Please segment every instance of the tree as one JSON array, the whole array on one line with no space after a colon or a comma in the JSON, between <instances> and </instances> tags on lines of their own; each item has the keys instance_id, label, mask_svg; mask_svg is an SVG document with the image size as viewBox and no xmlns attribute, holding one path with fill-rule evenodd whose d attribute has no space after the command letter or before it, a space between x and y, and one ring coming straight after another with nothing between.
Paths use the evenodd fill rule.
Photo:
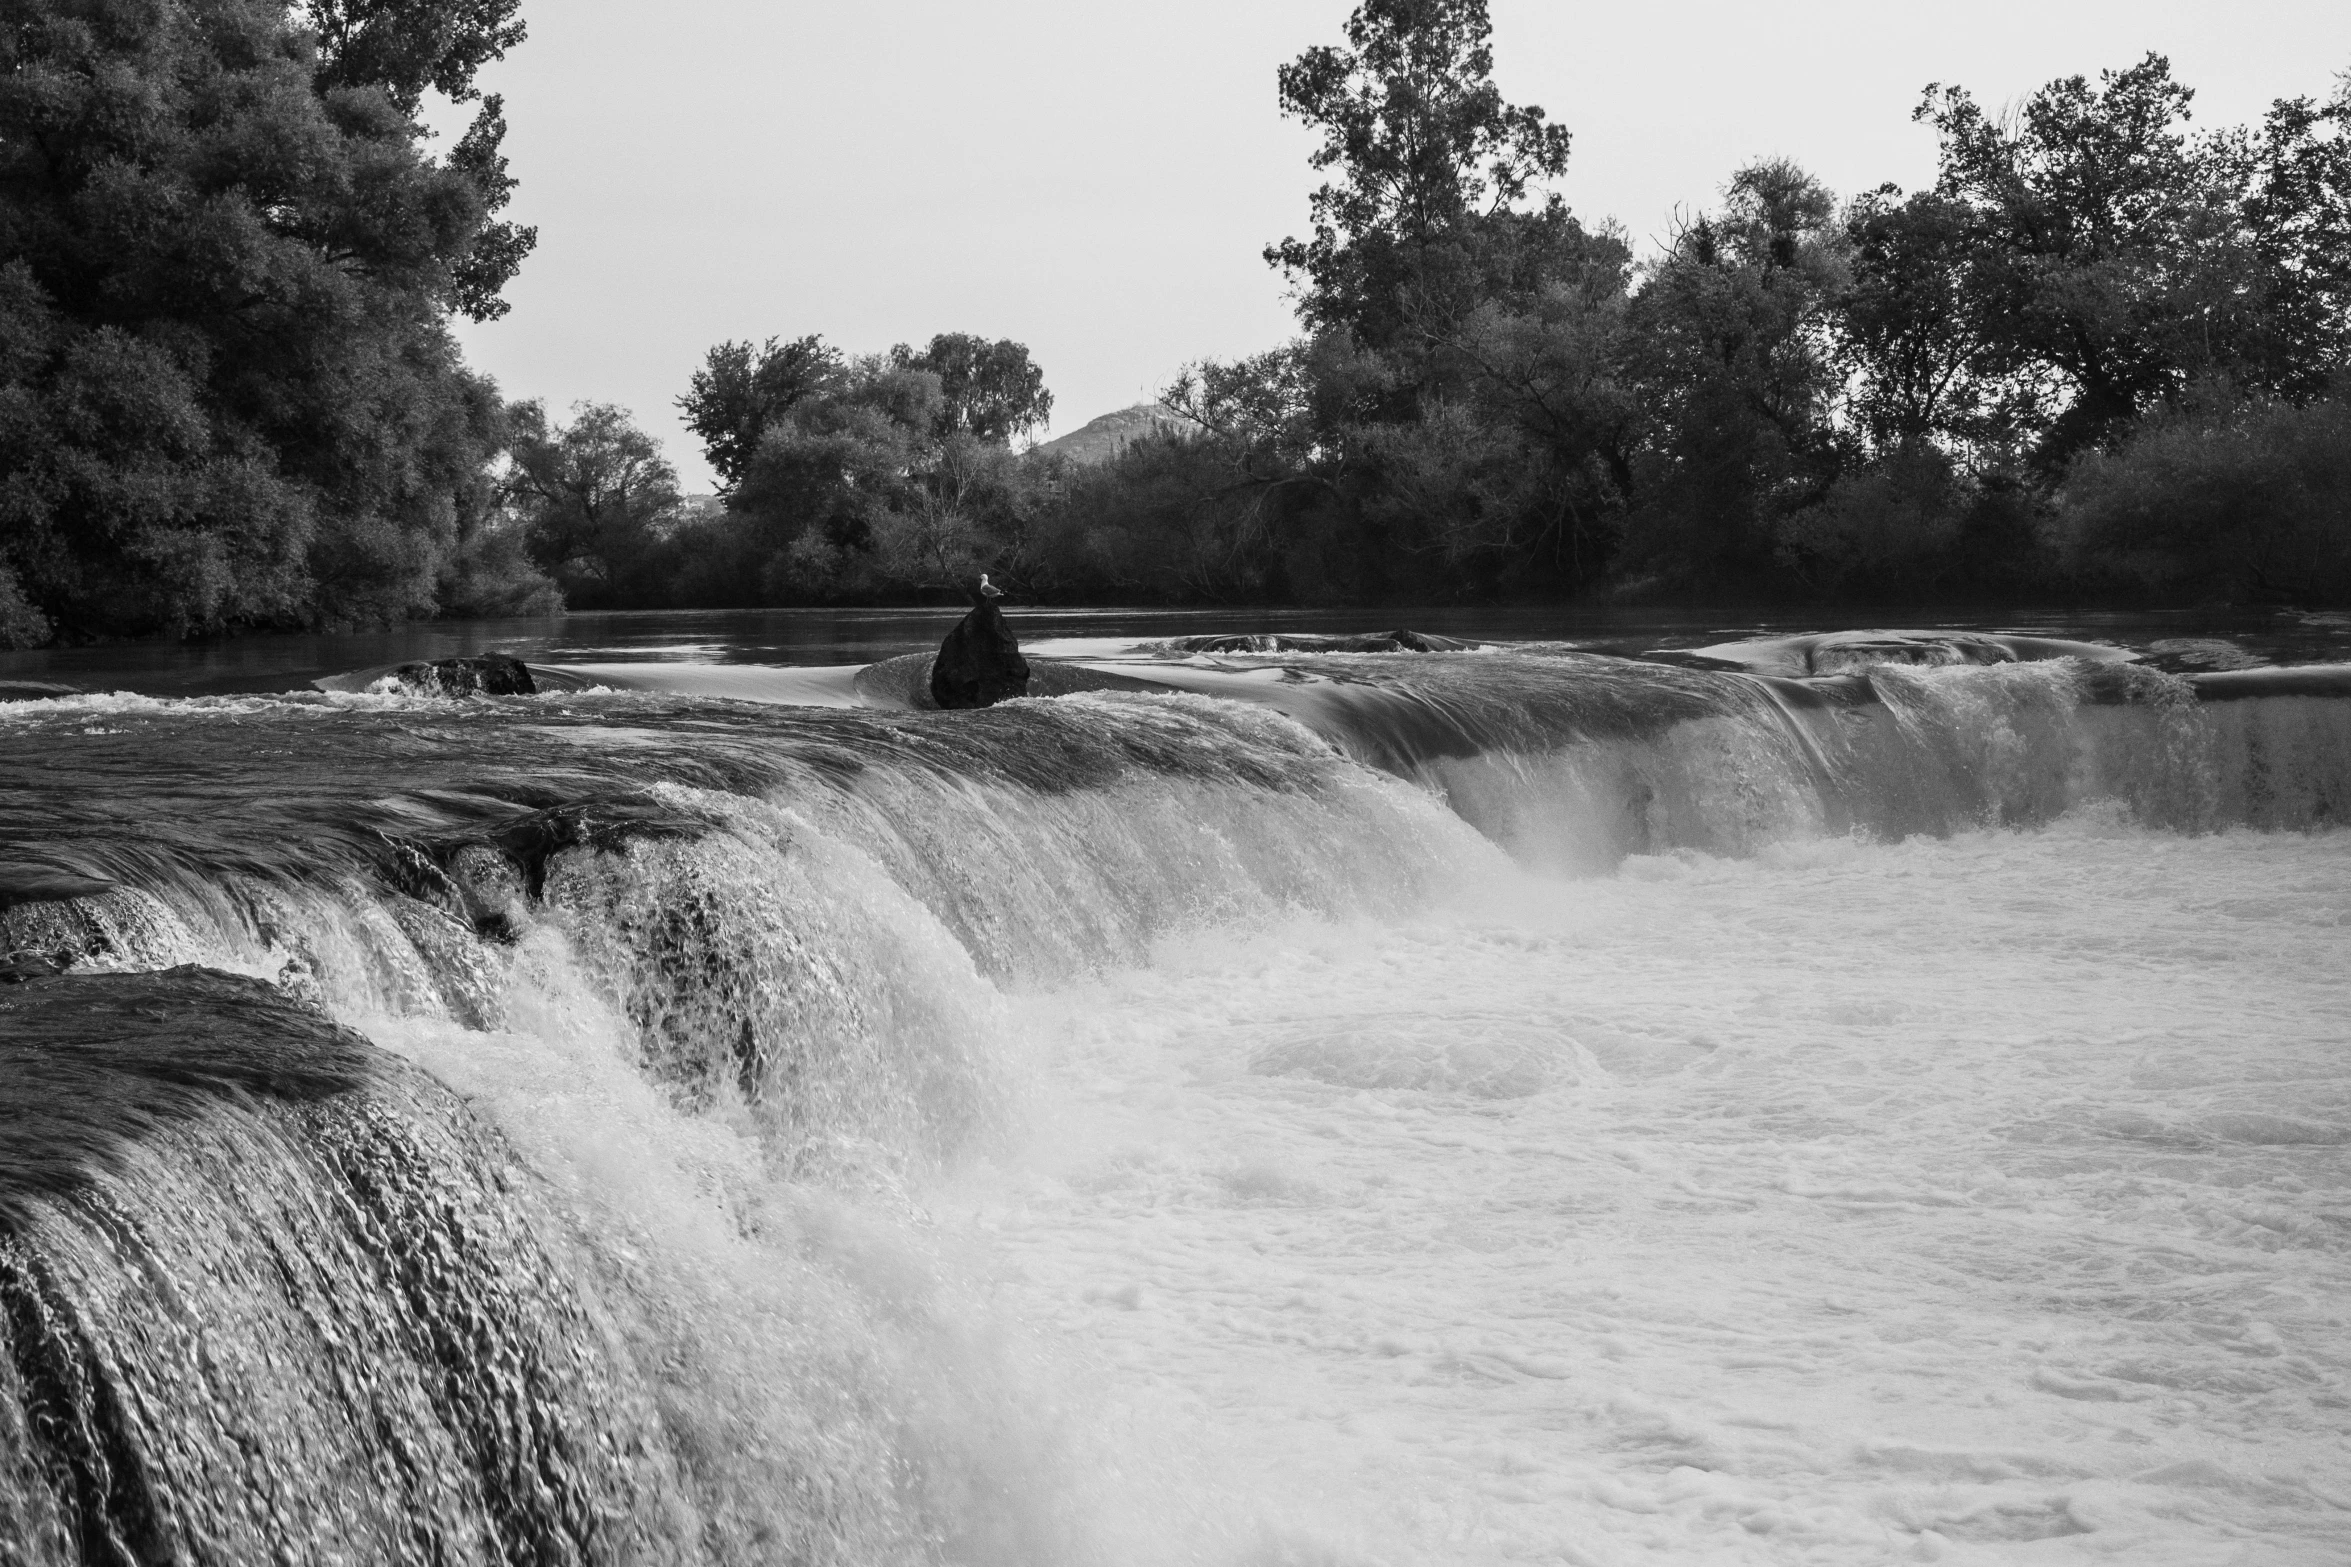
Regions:
<instances>
[{"instance_id":1,"label":"tree","mask_svg":"<svg viewBox=\"0 0 2351 1567\"><path fill-rule=\"evenodd\" d=\"M1322 577L1307 557L1316 541L1270 523L1293 512L1302 489L1262 487L1236 468L1236 447L1228 437L1164 432L1135 439L1106 462L1062 469L1054 458L1051 488L1040 504L1032 535L1030 579L1063 595L1104 595L1130 601L1263 601L1321 588ZM1291 577L1293 553L1306 570L1302 580Z\"/></svg>"},{"instance_id":2,"label":"tree","mask_svg":"<svg viewBox=\"0 0 2351 1567\"><path fill-rule=\"evenodd\" d=\"M936 432L943 438L965 433L984 443L1006 445L1016 435L1043 427L1049 422L1053 397L1044 385L1042 370L1031 361L1025 345L1008 340L990 342L967 333L937 334L919 354L903 343L892 350L891 361L900 368L931 372L939 378L942 401Z\"/></svg>"},{"instance_id":3,"label":"tree","mask_svg":"<svg viewBox=\"0 0 2351 1567\"><path fill-rule=\"evenodd\" d=\"M526 26L517 16L521 0L305 0L305 12L318 40L316 83L322 93L373 88L384 93L402 114L415 121L428 88L457 103L480 101L482 107L450 156L448 166L468 177L481 197L485 215L504 209L515 186L500 148L507 128L500 95L483 96L475 85L477 70L526 40ZM502 221L483 222L467 253L452 265L459 309L477 322L504 316L511 306L497 296L536 244L536 229Z\"/></svg>"},{"instance_id":4,"label":"tree","mask_svg":"<svg viewBox=\"0 0 2351 1567\"><path fill-rule=\"evenodd\" d=\"M1487 510L1484 527L1454 540L1456 558L1480 557L1495 571L1574 590L1595 582L1614 554L1617 515L1632 489L1631 457L1639 423L1636 389L1626 370L1630 350L1629 249L1613 236L1598 236L1581 273L1556 279L1528 300L1497 299L1478 309L1448 346L1467 367L1464 402L1483 429L1507 433L1510 443L1508 500Z\"/></svg>"},{"instance_id":5,"label":"tree","mask_svg":"<svg viewBox=\"0 0 2351 1567\"><path fill-rule=\"evenodd\" d=\"M1300 343L1230 362L1202 361L1185 367L1161 394L1160 405L1228 450L1238 469L1268 488L1288 483L1317 457L1318 432L1353 415L1366 387L1345 387L1343 371L1332 363L1332 343ZM1373 364L1371 388L1376 391L1385 368Z\"/></svg>"},{"instance_id":6,"label":"tree","mask_svg":"<svg viewBox=\"0 0 2351 1567\"><path fill-rule=\"evenodd\" d=\"M383 91L404 114L415 115L428 88L458 103L478 98L475 80L478 70L526 40L526 26L519 18L520 0L304 0L304 11L317 40L317 80L322 90L371 87Z\"/></svg>"},{"instance_id":7,"label":"tree","mask_svg":"<svg viewBox=\"0 0 2351 1567\"><path fill-rule=\"evenodd\" d=\"M1984 370L1992 327L1975 301L1981 272L1990 262L1979 212L1964 201L1931 190L1907 197L1888 185L1855 201L1844 218L1851 278L1838 303L1832 328L1838 358L1853 380L1847 396L1850 414L1873 450L1886 455L1932 443L1980 441L2014 420L1997 420L1987 402L1996 392Z\"/></svg>"},{"instance_id":8,"label":"tree","mask_svg":"<svg viewBox=\"0 0 2351 1567\"><path fill-rule=\"evenodd\" d=\"M1347 21L1345 47L1313 47L1279 70L1281 110L1323 131L1311 167L1341 172L1311 197L1312 237L1285 239L1264 253L1298 288L1301 314L1310 328L1350 330L1369 346L1384 346L1402 329L1407 306L1438 315L1458 315L1475 302L1478 280L1493 267L1491 239L1532 222L1555 225L1565 217L1555 195L1525 213L1520 205L1565 171L1571 137L1538 107L1507 105L1492 81L1491 28L1485 0L1364 0Z\"/></svg>"},{"instance_id":9,"label":"tree","mask_svg":"<svg viewBox=\"0 0 2351 1567\"><path fill-rule=\"evenodd\" d=\"M1628 255L1619 235L1587 232L1544 185L1564 172L1571 138L1538 107L1507 104L1492 81L1491 28L1484 0L1367 0L1349 18L1344 46L1309 49L1278 73L1282 108L1323 132L1311 166L1334 176L1312 196L1313 234L1268 247L1265 257L1291 277L1306 338L1286 355L1196 368L1168 392L1225 448L1233 491L1203 499L1204 513L1225 519L1236 576L1244 559L1284 561L1277 575L1339 593L1439 598L1590 580L1606 558L1621 488L1624 411L1613 359L1569 362L1576 354L1618 354Z\"/></svg>"},{"instance_id":10,"label":"tree","mask_svg":"<svg viewBox=\"0 0 2351 1567\"><path fill-rule=\"evenodd\" d=\"M1041 372L1021 343L948 332L918 350L902 343L886 354L847 359L814 335L786 343L724 343L711 350L680 403L727 487L724 517L680 531L675 542L698 558L676 561L677 581L705 583L734 602L797 603L866 599L887 591L933 588L978 569L1009 571L1022 561L1038 490L1007 448L1013 436L1045 424L1053 404ZM732 576L720 587L718 560Z\"/></svg>"},{"instance_id":11,"label":"tree","mask_svg":"<svg viewBox=\"0 0 2351 1567\"><path fill-rule=\"evenodd\" d=\"M2302 398L2320 393L2351 342L2351 84L2324 107L2302 99L2275 104L2259 133L2189 134L2191 91L2172 78L2167 60L2152 54L2128 70L2051 82L2007 120L1992 120L1959 88L1931 88L1918 112L1942 137L1939 193L1970 208L1982 240L1970 305L1985 345L1981 358L2020 432L2036 441L2041 468L2053 473L2074 455L2115 439L2149 409L2178 402L2192 384L2210 378Z\"/></svg>"},{"instance_id":12,"label":"tree","mask_svg":"<svg viewBox=\"0 0 2351 1567\"><path fill-rule=\"evenodd\" d=\"M878 356L850 362L831 388L802 401L768 427L729 502L729 514L739 518L760 560L762 602L805 602L867 594L878 587L875 554L877 532L891 515L917 506L918 473L932 462L943 401L938 376Z\"/></svg>"},{"instance_id":13,"label":"tree","mask_svg":"<svg viewBox=\"0 0 2351 1567\"><path fill-rule=\"evenodd\" d=\"M264 624L347 624L427 612L499 436L495 391L464 369L444 324L453 309L486 309L499 281L476 266L495 194L484 187L484 139L451 161L427 158L406 74L326 51L273 0L0 0L0 558L26 600L63 635L209 631Z\"/></svg>"},{"instance_id":14,"label":"tree","mask_svg":"<svg viewBox=\"0 0 2351 1567\"><path fill-rule=\"evenodd\" d=\"M1162 395L1221 457L1176 469L1219 480L1199 495L1197 539L1221 543L1221 550L1196 549L1203 581L1287 583L1334 597L1403 594L1422 599L1551 591L1593 582L1610 557L1636 406L1624 374L1628 250L1616 236L1558 234L1537 289L1495 288L1459 322L1425 324L1418 342L1368 350L1349 333L1327 330L1290 348L1227 364L1193 365Z\"/></svg>"},{"instance_id":15,"label":"tree","mask_svg":"<svg viewBox=\"0 0 2351 1567\"><path fill-rule=\"evenodd\" d=\"M2257 135L2244 138L2245 193L2241 213L2262 286L2258 371L2239 378L2299 401L2326 394L2351 358L2351 72L2343 74L2333 97L2322 105L2306 98L2276 101Z\"/></svg>"},{"instance_id":16,"label":"tree","mask_svg":"<svg viewBox=\"0 0 2351 1567\"><path fill-rule=\"evenodd\" d=\"M1771 571L1775 519L1824 495L1844 462L1828 412L1836 389L1828 325L1845 276L1844 237L1833 222L1834 200L1808 173L1783 159L1750 164L1731 179L1723 211L1702 216L1678 234L1671 252L1653 266L1631 305L1631 371L1642 399L1647 435L1636 467L1640 495L1629 546L1635 563L1685 584L1752 588Z\"/></svg>"},{"instance_id":17,"label":"tree","mask_svg":"<svg viewBox=\"0 0 2351 1567\"><path fill-rule=\"evenodd\" d=\"M693 374L688 393L677 400L688 425L702 441L707 458L727 490L739 483L766 429L802 401L835 385L842 371L841 355L814 334L784 344L772 337L756 349L749 343L724 342L709 351L703 368Z\"/></svg>"},{"instance_id":18,"label":"tree","mask_svg":"<svg viewBox=\"0 0 2351 1567\"><path fill-rule=\"evenodd\" d=\"M550 428L538 402L514 405L509 496L522 519L527 552L578 603L629 601L637 590L631 575L675 518L679 502L675 472L651 436L640 430L624 410L609 404L577 403L570 424Z\"/></svg>"},{"instance_id":19,"label":"tree","mask_svg":"<svg viewBox=\"0 0 2351 1567\"><path fill-rule=\"evenodd\" d=\"M1042 489L1035 470L1003 446L961 431L946 436L926 467L914 474L900 504L874 518L874 551L878 571L893 581L943 588L959 586L984 569L1006 574L1008 580L1018 580L1030 567L1027 548Z\"/></svg>"}]
</instances>

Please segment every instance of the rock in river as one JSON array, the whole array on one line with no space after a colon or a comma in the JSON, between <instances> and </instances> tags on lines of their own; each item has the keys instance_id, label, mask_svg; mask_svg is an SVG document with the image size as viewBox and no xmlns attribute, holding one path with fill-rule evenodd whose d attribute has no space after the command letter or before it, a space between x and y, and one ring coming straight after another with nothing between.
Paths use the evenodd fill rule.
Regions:
<instances>
[{"instance_id":1,"label":"rock in river","mask_svg":"<svg viewBox=\"0 0 2351 1567\"><path fill-rule=\"evenodd\" d=\"M1029 693L1030 669L1012 632L994 601L1000 594L983 574L971 591L974 608L947 634L932 664L930 687L932 698L943 709L979 708Z\"/></svg>"}]
</instances>

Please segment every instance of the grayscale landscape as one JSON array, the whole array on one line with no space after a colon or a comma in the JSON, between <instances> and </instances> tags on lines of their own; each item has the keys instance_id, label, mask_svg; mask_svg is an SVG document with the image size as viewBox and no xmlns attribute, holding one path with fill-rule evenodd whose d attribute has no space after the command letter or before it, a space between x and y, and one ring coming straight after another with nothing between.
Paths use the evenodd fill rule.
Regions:
<instances>
[{"instance_id":1,"label":"grayscale landscape","mask_svg":"<svg viewBox=\"0 0 2351 1567\"><path fill-rule=\"evenodd\" d=\"M2331 1567L2351 1557L2351 13L2295 1L1879 15L1837 6L1596 14L1478 0L1273 0L1172 12L1035 4L523 9L524 0L0 0L0 1564L719 1564L1256 1567L1903 1563Z\"/></svg>"}]
</instances>

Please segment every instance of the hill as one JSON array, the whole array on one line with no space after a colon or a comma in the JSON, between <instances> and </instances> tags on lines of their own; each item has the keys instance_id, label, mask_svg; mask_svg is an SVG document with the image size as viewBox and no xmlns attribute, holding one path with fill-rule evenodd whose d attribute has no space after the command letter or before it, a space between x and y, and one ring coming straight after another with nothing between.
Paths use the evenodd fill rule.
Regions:
<instances>
[{"instance_id":1,"label":"hill","mask_svg":"<svg viewBox=\"0 0 2351 1567\"><path fill-rule=\"evenodd\" d=\"M1043 443L1035 449L1038 453L1059 456L1075 464L1093 464L1111 460L1135 440L1154 434L1190 431L1194 422L1153 403L1143 403L1097 417L1075 431Z\"/></svg>"}]
</instances>

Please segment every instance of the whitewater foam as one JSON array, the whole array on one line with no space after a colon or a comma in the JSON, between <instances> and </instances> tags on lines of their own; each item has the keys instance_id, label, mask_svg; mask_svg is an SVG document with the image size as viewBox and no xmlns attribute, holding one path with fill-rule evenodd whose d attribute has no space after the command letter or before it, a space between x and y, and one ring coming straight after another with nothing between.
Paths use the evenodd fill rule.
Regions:
<instances>
[{"instance_id":1,"label":"whitewater foam","mask_svg":"<svg viewBox=\"0 0 2351 1567\"><path fill-rule=\"evenodd\" d=\"M2097 814L2049 828L1883 846L1832 840L1732 861L1688 852L1629 861L1620 877L1559 885L1512 876L1408 926L1315 923L1167 945L1154 966L1026 1005L1059 1090L1028 1163L970 1200L1016 1270L1024 1312L1060 1326L1120 1390L1187 1389L1187 1426L1250 1515L1236 1525L1333 1561L2000 1560L2039 1540L2040 1559L2336 1561L2351 1532L2351 1495L2338 1478L2351 1388L2342 1198L2351 1107L2342 1079L2351 839L2160 837Z\"/></svg>"}]
</instances>

